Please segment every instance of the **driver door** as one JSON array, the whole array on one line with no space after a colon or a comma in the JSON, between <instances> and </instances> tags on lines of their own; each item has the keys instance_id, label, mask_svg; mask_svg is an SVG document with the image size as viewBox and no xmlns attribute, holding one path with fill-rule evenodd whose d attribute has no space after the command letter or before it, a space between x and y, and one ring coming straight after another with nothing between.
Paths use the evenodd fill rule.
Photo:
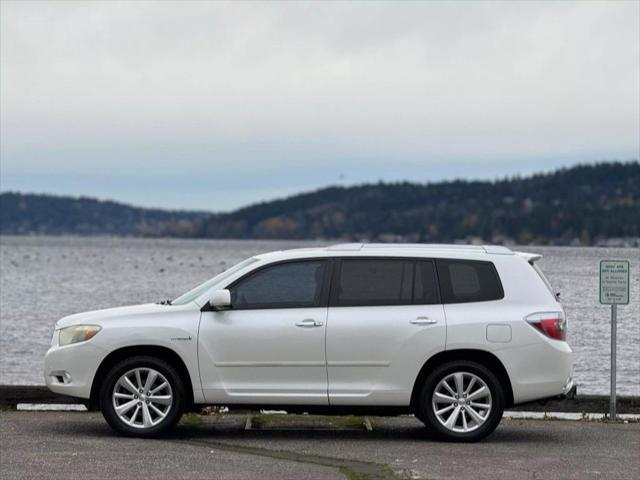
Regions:
<instances>
[{"instance_id":1,"label":"driver door","mask_svg":"<svg viewBox=\"0 0 640 480\"><path fill-rule=\"evenodd\" d=\"M201 377L206 400L213 403L248 404L328 404L325 344L330 262L322 259L308 259L283 262L259 267L227 287L231 293L231 309L222 311L202 313L198 346Z\"/></svg>"}]
</instances>

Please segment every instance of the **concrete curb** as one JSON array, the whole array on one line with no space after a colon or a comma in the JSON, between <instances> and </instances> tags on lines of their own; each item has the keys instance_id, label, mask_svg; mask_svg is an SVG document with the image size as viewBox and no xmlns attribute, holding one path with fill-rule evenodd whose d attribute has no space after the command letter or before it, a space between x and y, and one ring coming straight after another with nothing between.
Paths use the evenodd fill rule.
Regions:
<instances>
[{"instance_id":1,"label":"concrete curb","mask_svg":"<svg viewBox=\"0 0 640 480\"><path fill-rule=\"evenodd\" d=\"M0 406L9 407L14 407L19 403L50 404L76 404L81 403L80 399L56 394L52 392L45 386L2 385L0 385Z\"/></svg>"},{"instance_id":2,"label":"concrete curb","mask_svg":"<svg viewBox=\"0 0 640 480\"><path fill-rule=\"evenodd\" d=\"M582 421L608 421L608 413L572 412L556 412L552 411L544 412L520 411L505 411L502 418L513 420L559 420ZM616 414L616 420L623 423L640 421L640 414L625 414Z\"/></svg>"},{"instance_id":3,"label":"concrete curb","mask_svg":"<svg viewBox=\"0 0 640 480\"><path fill-rule=\"evenodd\" d=\"M505 411L503 415L503 419L512 420L550 420L573 421L608 421L608 414L604 413L574 412L559 412L547 411L543 412L523 411ZM16 407L17 411L46 412L86 412L87 408L83 405L77 404L18 403ZM315 426L309 426L301 428L307 419L303 416L292 414L290 417L299 419L300 424L293 427L289 424L284 430L290 429L313 430L335 430L335 428L319 428ZM280 430L284 429L276 426L268 427L254 427L252 422L254 415L250 413L246 415L244 430L258 430L265 431ZM617 421L623 423L636 423L640 422L640 414L617 414ZM368 432L375 431L369 418L365 415L362 419L362 430ZM268 415L267 413L261 412L257 415Z\"/></svg>"},{"instance_id":4,"label":"concrete curb","mask_svg":"<svg viewBox=\"0 0 640 480\"><path fill-rule=\"evenodd\" d=\"M540 402L532 402L508 408L512 411L543 412L576 412L609 413L609 395L578 395L573 398L565 398L567 399L555 398ZM640 414L640 397L636 396L617 396L617 413L626 414Z\"/></svg>"}]
</instances>

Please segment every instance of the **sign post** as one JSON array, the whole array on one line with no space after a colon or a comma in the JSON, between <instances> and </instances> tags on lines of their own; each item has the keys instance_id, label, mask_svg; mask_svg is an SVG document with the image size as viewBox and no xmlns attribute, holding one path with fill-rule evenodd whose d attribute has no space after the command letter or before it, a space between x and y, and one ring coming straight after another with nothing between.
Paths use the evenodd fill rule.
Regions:
<instances>
[{"instance_id":1,"label":"sign post","mask_svg":"<svg viewBox=\"0 0 640 480\"><path fill-rule=\"evenodd\" d=\"M617 305L625 305L629 303L629 261L625 260L601 260L600 265L600 303L611 305L611 369L610 392L610 401L609 412L610 420L616 420L616 353L617 331Z\"/></svg>"}]
</instances>

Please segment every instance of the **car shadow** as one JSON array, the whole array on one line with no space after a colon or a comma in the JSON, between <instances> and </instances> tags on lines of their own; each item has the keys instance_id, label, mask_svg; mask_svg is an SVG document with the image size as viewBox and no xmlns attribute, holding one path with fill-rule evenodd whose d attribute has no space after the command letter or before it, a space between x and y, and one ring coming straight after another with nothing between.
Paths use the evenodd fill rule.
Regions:
<instances>
[{"instance_id":1,"label":"car shadow","mask_svg":"<svg viewBox=\"0 0 640 480\"><path fill-rule=\"evenodd\" d=\"M223 414L220 421L204 417L205 421L194 425L181 423L168 433L155 438L159 440L211 442L240 442L250 440L276 440L280 441L321 440L372 442L399 442L444 443L431 435L427 428L417 421L400 425L374 422L373 430L350 428L306 428L302 427L290 428L265 428L245 429L244 422L226 423ZM99 414L75 413L63 416L74 415L71 424L68 418L60 417L59 421L42 423L33 429L46 433L54 433L59 436L66 436L94 438L126 438L109 427ZM542 442L562 444L563 438L560 432L522 427L515 428L511 425L500 425L495 432L476 444L498 444L503 443L538 444Z\"/></svg>"}]
</instances>

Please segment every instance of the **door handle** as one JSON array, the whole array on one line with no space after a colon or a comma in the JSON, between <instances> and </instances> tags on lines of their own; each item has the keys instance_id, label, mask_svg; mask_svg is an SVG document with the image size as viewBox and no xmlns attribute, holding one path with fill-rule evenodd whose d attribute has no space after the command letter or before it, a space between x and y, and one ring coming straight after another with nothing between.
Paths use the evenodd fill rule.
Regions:
<instances>
[{"instance_id":1,"label":"door handle","mask_svg":"<svg viewBox=\"0 0 640 480\"><path fill-rule=\"evenodd\" d=\"M436 319L431 319L428 317L417 317L417 318L410 321L411 324L422 325L434 324L438 322L438 320Z\"/></svg>"},{"instance_id":2,"label":"door handle","mask_svg":"<svg viewBox=\"0 0 640 480\"><path fill-rule=\"evenodd\" d=\"M317 321L313 319L305 319L301 321L295 323L296 326L306 328L319 327L323 325L323 321Z\"/></svg>"}]
</instances>

